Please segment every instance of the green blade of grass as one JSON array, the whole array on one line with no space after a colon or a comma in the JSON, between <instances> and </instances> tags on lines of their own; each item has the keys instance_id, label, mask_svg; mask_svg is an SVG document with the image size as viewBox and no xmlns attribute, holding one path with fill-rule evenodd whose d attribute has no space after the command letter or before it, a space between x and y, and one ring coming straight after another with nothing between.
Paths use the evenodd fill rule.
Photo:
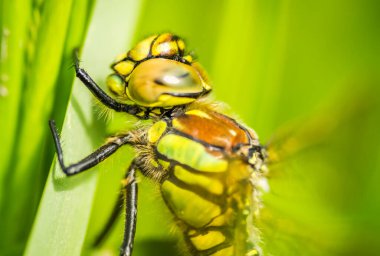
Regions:
<instances>
[{"instance_id":1,"label":"green blade of grass","mask_svg":"<svg viewBox=\"0 0 380 256\"><path fill-rule=\"evenodd\" d=\"M73 53L75 48L82 47L85 37L90 18L92 12L93 0L78 0L73 4L70 16L71 16L66 39L65 48L63 52L60 72L56 80L54 103L51 116L56 120L57 127L62 127L62 125L67 107L67 103L69 99L74 78L73 73ZM39 192L36 185L36 190L37 198L41 196L43 188L46 182L46 178L51 164L51 160L55 154L55 150L54 146L51 142L51 140L45 140L43 161L40 168L41 172L40 184L38 184L40 189ZM50 138L51 136L50 131L47 131L46 137Z\"/></svg>"},{"instance_id":2,"label":"green blade of grass","mask_svg":"<svg viewBox=\"0 0 380 256\"><path fill-rule=\"evenodd\" d=\"M89 22L91 19L93 9L92 8L95 0L83 0L74 2L70 15L70 21L66 38L64 52L63 50L61 68L56 83L55 99L53 112L52 116L54 116L57 126L61 128L67 107L67 103L70 95L74 78L73 73L73 53L75 49L82 46L86 35Z\"/></svg>"},{"instance_id":3,"label":"green blade of grass","mask_svg":"<svg viewBox=\"0 0 380 256\"><path fill-rule=\"evenodd\" d=\"M275 2L271 1L262 2L258 1L228 1L225 10L225 16L221 22L222 32L215 48L217 53L212 68L212 72L215 77L214 81L216 85L215 92L219 99L229 104L235 113L240 116L259 133L260 137L264 138L271 134L273 120L276 103L277 95L281 89L281 75L284 69L284 51L286 47L286 34L288 6L288 1Z\"/></svg>"},{"instance_id":4,"label":"green blade of grass","mask_svg":"<svg viewBox=\"0 0 380 256\"><path fill-rule=\"evenodd\" d=\"M71 89L72 72L70 70L73 48L79 45L88 19L88 15L75 16L70 25L69 36L65 44L59 41L65 37L68 18L64 16L71 12L70 5L56 5L51 2L34 2L32 16L28 21L28 25L24 32L26 43L20 42L14 43L14 39L7 42L9 50L13 50L9 61L14 62L20 57L22 58L21 66L16 68L13 64L2 65L2 70L8 70L12 76L10 80L11 98L17 96L16 91L17 87L13 80L24 81L27 93L22 95L24 100L18 102L19 106L11 108L14 111L8 111L12 117L18 117L18 107L21 107L21 114L14 132L19 135L13 142L14 150L23 153L28 152L23 160L29 162L27 174L19 168L15 170L13 165L8 164L15 158L10 158L0 161L4 166L4 171L8 171L1 195L7 195L5 203L2 207L1 236L1 243L5 245L0 247L4 254L20 254L26 243L27 235L30 231L31 226L47 175L47 170L43 171L47 161L44 159L51 159L52 153L47 154L51 157L46 157L44 150L39 149L34 152L30 144L36 144L41 145L47 135L46 118L50 112L51 106L45 102L40 102L41 98L35 99L34 94L42 95L43 99L49 98L54 99L51 92L57 83L59 90L58 97L61 101L65 99L64 95L69 93ZM41 126L43 131L38 131L39 136L20 139L20 132L30 131L32 126L27 121L33 120L32 114L35 122L46 124ZM31 9L26 2L20 5L19 1L10 2L15 4L17 11L13 11L8 7L4 13L5 18L11 13L24 14L22 18L27 18ZM65 57L70 50L69 65L67 59L62 62L67 64L60 71L60 78L71 77L60 80L56 83L58 66L60 66L62 46L66 44ZM88 4L86 0L77 1L71 9L83 12L83 7ZM18 19L12 15L10 21L15 21L18 26L23 26L23 19ZM5 151L1 156L6 157L13 152L7 149L6 141L3 142ZM38 105L34 110L37 114L27 111L30 104ZM4 128L2 135L7 135L8 140L12 135ZM6 128L10 127L11 123L6 119L7 115L5 115ZM55 44L50 50L46 51L47 45ZM18 33L13 31L9 35L14 38ZM24 64L27 55L27 67L24 71ZM33 126L33 136L37 130L36 126ZM63 108L56 107L55 112ZM6 25L2 30L9 30ZM22 162L18 158L15 163ZM60 30L54 34L54 29ZM28 214L24 215L27 208ZM46 67L50 69L46 73ZM17 196L16 200L11 196ZM16 216L22 215L21 219ZM4 176L0 177L1 182ZM16 46L17 51L13 51ZM22 151L25 147L27 151ZM18 221L14 221L17 217Z\"/></svg>"},{"instance_id":5,"label":"green blade of grass","mask_svg":"<svg viewBox=\"0 0 380 256\"><path fill-rule=\"evenodd\" d=\"M16 0L14 1L1 1L1 26L0 67L0 121L2 126L0 136L1 147L0 160L0 216L5 215L3 205L5 198L2 198L7 194L4 186L7 181L6 177L13 170L7 169L12 155L12 151L15 145L15 137L17 133L17 127L19 119L19 109L20 99L24 77L24 49L27 42L27 36L28 22L30 14L31 1L27 0ZM1 217L0 225L0 229L4 231L3 226L5 220ZM2 244L3 238L0 234L0 253L2 248L6 248Z\"/></svg>"},{"instance_id":6,"label":"green blade of grass","mask_svg":"<svg viewBox=\"0 0 380 256\"><path fill-rule=\"evenodd\" d=\"M18 134L14 143L14 148L7 167L9 171L4 186L7 196L3 203L3 210L2 219L4 223L3 230L5 235L3 241L11 251L13 248L22 249L31 225L38 200L38 195L35 196L33 178L39 180L40 172L38 168L42 155L40 150L46 131L46 126L42 124L50 113L52 104L52 94L61 59L62 51L67 28L69 14L71 7L71 1L60 2L52 1L34 3L31 18L28 22L29 36L25 48L18 49L23 53L27 49L26 71L17 70L20 77L25 75L24 86L20 106L19 124L16 130ZM25 216L26 211L33 213ZM22 5L17 7L23 9Z\"/></svg>"},{"instance_id":7,"label":"green blade of grass","mask_svg":"<svg viewBox=\"0 0 380 256\"><path fill-rule=\"evenodd\" d=\"M94 193L96 189L98 177L97 168L74 177L66 178L55 161L51 169L31 235L29 239L25 255L80 255L87 230L92 208ZM133 28L133 18L138 8L138 2L116 0L110 1L105 1L96 2L94 13L82 54L83 65L96 81L103 81L108 71L107 67L117 51L124 49ZM101 144L104 128L96 119L92 106L90 92L76 79L62 130L63 149L66 163L74 162L85 156ZM129 14L129 18L123 18Z\"/></svg>"}]
</instances>

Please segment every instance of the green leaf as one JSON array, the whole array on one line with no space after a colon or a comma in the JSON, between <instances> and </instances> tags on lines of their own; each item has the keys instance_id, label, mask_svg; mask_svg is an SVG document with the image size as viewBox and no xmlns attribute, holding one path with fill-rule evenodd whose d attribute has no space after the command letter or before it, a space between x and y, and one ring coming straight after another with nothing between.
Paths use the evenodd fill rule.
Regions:
<instances>
[{"instance_id":1,"label":"green leaf","mask_svg":"<svg viewBox=\"0 0 380 256\"><path fill-rule=\"evenodd\" d=\"M16 127L12 120L8 124L18 133L13 142L13 148L7 149L7 154L12 153L5 161L7 174L2 185L7 195L2 204L1 218L3 221L2 228L4 236L1 240L6 246L7 250L20 253L31 226L39 197L38 189L34 189L41 183L29 182L34 178L40 182L41 171L38 167L42 158L41 149L46 131L46 125L43 124L51 110L53 100L51 96L54 89L55 81L60 65L61 57L65 39L71 6L71 1L59 2L48 1L44 2L36 2L32 9L27 8L32 4L25 2L25 9L20 1L15 6L6 11L10 14L19 10L26 16L21 18L20 29L24 37L18 38L19 41L12 42L11 51L15 46L19 46L14 61L20 61L17 56L23 59L18 70L16 66L9 65L9 76L15 83L11 91L19 98L19 106L15 107L15 117L19 119ZM18 95L20 83L22 87L22 95ZM27 29L23 25L24 21L29 23ZM17 21L17 17L12 17L8 18ZM26 210L32 214L25 215ZM14 32L19 32L11 30L10 35ZM17 227L13 224L17 222Z\"/></svg>"},{"instance_id":2,"label":"green leaf","mask_svg":"<svg viewBox=\"0 0 380 256\"><path fill-rule=\"evenodd\" d=\"M97 183L97 168L76 177L65 178L57 164L53 164L45 189L31 235L29 239L25 255L79 255L82 249L87 230L88 224L91 214L93 199ZM139 5L131 1L100 1L96 3L94 14L82 53L83 67L87 69L89 73L93 75L94 80L101 83L106 75L107 66L118 51L124 50L131 35L132 26L136 16L136 11ZM99 145L103 137L104 126L99 123L93 111L90 92L76 79L62 130L63 149L66 163L72 163L87 155ZM127 17L121 22L118 17ZM123 33L120 33L120 25L123 29ZM117 9L113 8L118 5Z\"/></svg>"},{"instance_id":3,"label":"green leaf","mask_svg":"<svg viewBox=\"0 0 380 256\"><path fill-rule=\"evenodd\" d=\"M6 192L4 185L7 181L7 177L12 172L9 169L10 160L12 157L12 152L16 144L17 129L19 121L19 114L20 102L23 86L25 67L23 60L24 54L24 49L27 43L28 20L29 20L31 4L29 0L18 0L14 1L1 1L1 33L0 62L0 117L2 128L0 135L1 146L0 163L0 189L2 190L0 194L0 207L4 203ZM4 213L2 209L5 208L0 208L1 217Z\"/></svg>"}]
</instances>

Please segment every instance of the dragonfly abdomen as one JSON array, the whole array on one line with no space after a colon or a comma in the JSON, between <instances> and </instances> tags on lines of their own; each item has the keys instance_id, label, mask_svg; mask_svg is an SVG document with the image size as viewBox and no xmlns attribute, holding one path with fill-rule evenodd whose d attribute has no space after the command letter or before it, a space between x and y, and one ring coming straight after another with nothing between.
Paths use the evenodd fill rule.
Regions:
<instances>
[{"instance_id":1,"label":"dragonfly abdomen","mask_svg":"<svg viewBox=\"0 0 380 256\"><path fill-rule=\"evenodd\" d=\"M170 173L168 177L162 184L161 189L164 200L175 217L183 233L190 252L194 255L210 255L214 256L243 255L249 255L246 253L255 251L255 244L251 241L250 236L255 235L252 231L251 223L246 219L253 218L252 195L252 185L248 182L242 181L229 187L225 186L230 182L225 182L223 175L204 175L178 165L173 164L170 169ZM234 171L229 169L226 171ZM234 169L238 172L242 171ZM230 166L236 165L235 163Z\"/></svg>"},{"instance_id":2,"label":"dragonfly abdomen","mask_svg":"<svg viewBox=\"0 0 380 256\"><path fill-rule=\"evenodd\" d=\"M184 234L185 239L190 250L196 255L213 255L213 253L230 246L231 242L230 236L225 228L225 218L224 214L226 210L224 194L224 189L217 178L207 177L193 172L178 165L174 165L171 169L169 176L162 184L161 189L164 200L175 217Z\"/></svg>"}]
</instances>

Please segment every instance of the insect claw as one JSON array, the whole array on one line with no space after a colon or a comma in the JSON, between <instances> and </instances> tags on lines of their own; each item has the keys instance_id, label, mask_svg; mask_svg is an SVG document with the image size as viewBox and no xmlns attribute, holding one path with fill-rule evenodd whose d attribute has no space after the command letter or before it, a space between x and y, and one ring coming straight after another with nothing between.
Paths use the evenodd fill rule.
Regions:
<instances>
[{"instance_id":1,"label":"insect claw","mask_svg":"<svg viewBox=\"0 0 380 256\"><path fill-rule=\"evenodd\" d=\"M73 53L73 61L74 61L73 65L75 68L78 73L79 68L80 69L79 65L80 61L79 56L79 47L75 47L77 48L74 48Z\"/></svg>"}]
</instances>

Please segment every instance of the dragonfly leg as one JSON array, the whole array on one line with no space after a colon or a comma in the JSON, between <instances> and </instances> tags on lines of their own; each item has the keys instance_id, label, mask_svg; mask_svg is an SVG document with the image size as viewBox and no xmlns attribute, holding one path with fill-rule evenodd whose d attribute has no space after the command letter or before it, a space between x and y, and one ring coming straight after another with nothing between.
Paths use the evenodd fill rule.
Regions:
<instances>
[{"instance_id":1,"label":"dragonfly leg","mask_svg":"<svg viewBox=\"0 0 380 256\"><path fill-rule=\"evenodd\" d=\"M136 230L137 212L138 188L136 180L136 175L137 165L135 159L129 167L125 177L123 181L124 186L125 200L126 220L125 222L124 237L120 252L120 255L124 256L128 256L132 255L135 233Z\"/></svg>"},{"instance_id":2,"label":"dragonfly leg","mask_svg":"<svg viewBox=\"0 0 380 256\"><path fill-rule=\"evenodd\" d=\"M118 137L115 139L102 146L95 151L94 152L78 162L68 166L64 165L63 154L60 141L55 122L54 120L50 120L49 125L53 136L58 158L59 163L64 173L69 176L82 172L91 168L107 158L112 154L119 148L124 145L129 144L133 144L129 135L125 135Z\"/></svg>"},{"instance_id":3,"label":"dragonfly leg","mask_svg":"<svg viewBox=\"0 0 380 256\"><path fill-rule=\"evenodd\" d=\"M86 71L79 66L78 52L77 49L74 53L74 64L76 75L90 91L94 96L98 99L107 107L116 111L120 112L124 112L135 115L143 110L137 105L131 105L125 104L118 102L111 97L102 90L91 77Z\"/></svg>"}]
</instances>

